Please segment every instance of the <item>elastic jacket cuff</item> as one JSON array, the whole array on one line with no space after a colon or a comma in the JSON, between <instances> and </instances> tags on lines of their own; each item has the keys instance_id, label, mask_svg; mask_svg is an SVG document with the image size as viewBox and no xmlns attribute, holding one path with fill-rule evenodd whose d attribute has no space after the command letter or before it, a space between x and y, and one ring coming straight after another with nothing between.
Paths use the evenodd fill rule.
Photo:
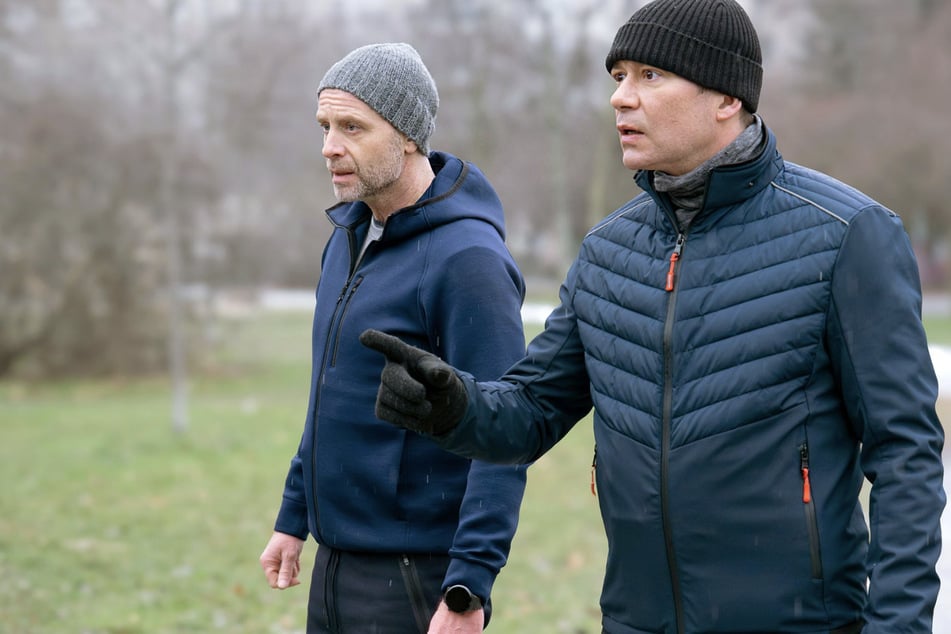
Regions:
<instances>
[{"instance_id":1,"label":"elastic jacket cuff","mask_svg":"<svg viewBox=\"0 0 951 634\"><path fill-rule=\"evenodd\" d=\"M294 500L284 497L275 522L274 530L276 531L294 536L302 540L306 540L309 533L307 522L307 509L306 505Z\"/></svg>"},{"instance_id":2,"label":"elastic jacket cuff","mask_svg":"<svg viewBox=\"0 0 951 634\"><path fill-rule=\"evenodd\" d=\"M442 592L454 585L460 584L465 586L482 600L483 606L488 602L497 573L481 565L452 557L442 587Z\"/></svg>"}]
</instances>

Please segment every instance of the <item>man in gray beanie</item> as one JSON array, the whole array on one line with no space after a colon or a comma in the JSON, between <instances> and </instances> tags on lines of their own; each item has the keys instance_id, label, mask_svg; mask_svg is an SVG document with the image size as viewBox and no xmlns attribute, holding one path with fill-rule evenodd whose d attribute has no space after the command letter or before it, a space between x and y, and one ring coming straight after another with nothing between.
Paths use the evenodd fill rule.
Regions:
<instances>
[{"instance_id":1,"label":"man in gray beanie","mask_svg":"<svg viewBox=\"0 0 951 634\"><path fill-rule=\"evenodd\" d=\"M520 309L524 294L524 281L505 245L503 208L490 183L474 165L429 147L439 102L436 84L414 48L401 42L359 47L332 66L319 84L316 120L323 132L323 151L338 204L326 212L334 229L323 252L314 313L310 399L301 442L291 461L273 534L259 560L271 587L283 589L299 584L300 553L309 535L319 544L311 580L306 632L310 634L479 633L490 620L492 583L507 560L525 484L525 467L501 466L463 459L441 449L428 438L392 426L374 417L374 404L383 358L359 344L358 335L371 325L386 329L484 379L495 378L525 352Z\"/></svg>"},{"instance_id":2,"label":"man in gray beanie","mask_svg":"<svg viewBox=\"0 0 951 634\"><path fill-rule=\"evenodd\" d=\"M623 160L643 192L589 231L560 291L561 301L524 357L498 381L484 382L375 329L362 334L362 342L386 356L376 410L381 419L428 434L441 446L466 457L525 464L539 458L593 409L597 487L609 548L601 601L603 632L610 634L780 633L851 634L930 634L939 585L935 567L941 547L940 518L945 502L941 454L945 436L935 411L937 385L921 320L921 292L914 252L898 216L862 193L826 175L783 160L774 136L757 114L762 72L759 41L749 17L734 0L656 0L642 7L619 29L605 61L616 87L611 99ZM859 493L870 482L867 525Z\"/></svg>"}]
</instances>

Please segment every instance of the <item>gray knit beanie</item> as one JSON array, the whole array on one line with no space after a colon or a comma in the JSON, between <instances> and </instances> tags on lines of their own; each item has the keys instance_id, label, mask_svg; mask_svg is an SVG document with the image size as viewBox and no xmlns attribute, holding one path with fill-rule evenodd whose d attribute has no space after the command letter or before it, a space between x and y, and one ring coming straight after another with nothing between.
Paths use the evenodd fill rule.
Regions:
<instances>
[{"instance_id":1,"label":"gray knit beanie","mask_svg":"<svg viewBox=\"0 0 951 634\"><path fill-rule=\"evenodd\" d=\"M609 72L618 60L629 60L670 71L699 85L740 99L750 113L757 110L763 74L761 49L757 33L748 16L736 0L655 0L636 11L618 31L605 62Z\"/></svg>"},{"instance_id":2,"label":"gray knit beanie","mask_svg":"<svg viewBox=\"0 0 951 634\"><path fill-rule=\"evenodd\" d=\"M403 43L382 43L364 46L354 50L333 65L327 72L319 84L318 93L328 88L346 91L364 102L415 143L424 154L429 154L429 138L434 130L439 100L436 85L418 53L411 45Z\"/></svg>"}]
</instances>

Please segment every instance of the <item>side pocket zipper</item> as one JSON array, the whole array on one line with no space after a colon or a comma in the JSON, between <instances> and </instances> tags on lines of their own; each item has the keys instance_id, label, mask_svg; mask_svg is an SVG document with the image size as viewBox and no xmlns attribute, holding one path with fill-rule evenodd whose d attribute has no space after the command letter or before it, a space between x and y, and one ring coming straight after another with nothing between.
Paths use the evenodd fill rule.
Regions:
<instances>
[{"instance_id":1,"label":"side pocket zipper","mask_svg":"<svg viewBox=\"0 0 951 634\"><path fill-rule=\"evenodd\" d=\"M809 467L809 451L807 442L799 446L800 458L800 467L802 479L802 501L804 509L808 534L812 575L815 580L823 578L820 551L818 524L812 490Z\"/></svg>"},{"instance_id":2,"label":"side pocket zipper","mask_svg":"<svg viewBox=\"0 0 951 634\"><path fill-rule=\"evenodd\" d=\"M591 468L591 472L590 489L593 496L597 497L596 484L597 453L597 446L595 443L594 447Z\"/></svg>"}]
</instances>

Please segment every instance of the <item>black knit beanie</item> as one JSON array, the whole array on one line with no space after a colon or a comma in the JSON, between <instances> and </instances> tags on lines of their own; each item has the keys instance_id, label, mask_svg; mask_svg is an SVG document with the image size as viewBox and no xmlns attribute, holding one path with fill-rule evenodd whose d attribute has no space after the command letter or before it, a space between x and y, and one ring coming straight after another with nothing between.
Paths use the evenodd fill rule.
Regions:
<instances>
[{"instance_id":1,"label":"black knit beanie","mask_svg":"<svg viewBox=\"0 0 951 634\"><path fill-rule=\"evenodd\" d=\"M757 34L748 16L736 0L655 0L636 11L618 31L605 62L609 73L618 60L629 60L670 71L699 85L740 99L749 112L756 112L762 80L762 54Z\"/></svg>"}]
</instances>

